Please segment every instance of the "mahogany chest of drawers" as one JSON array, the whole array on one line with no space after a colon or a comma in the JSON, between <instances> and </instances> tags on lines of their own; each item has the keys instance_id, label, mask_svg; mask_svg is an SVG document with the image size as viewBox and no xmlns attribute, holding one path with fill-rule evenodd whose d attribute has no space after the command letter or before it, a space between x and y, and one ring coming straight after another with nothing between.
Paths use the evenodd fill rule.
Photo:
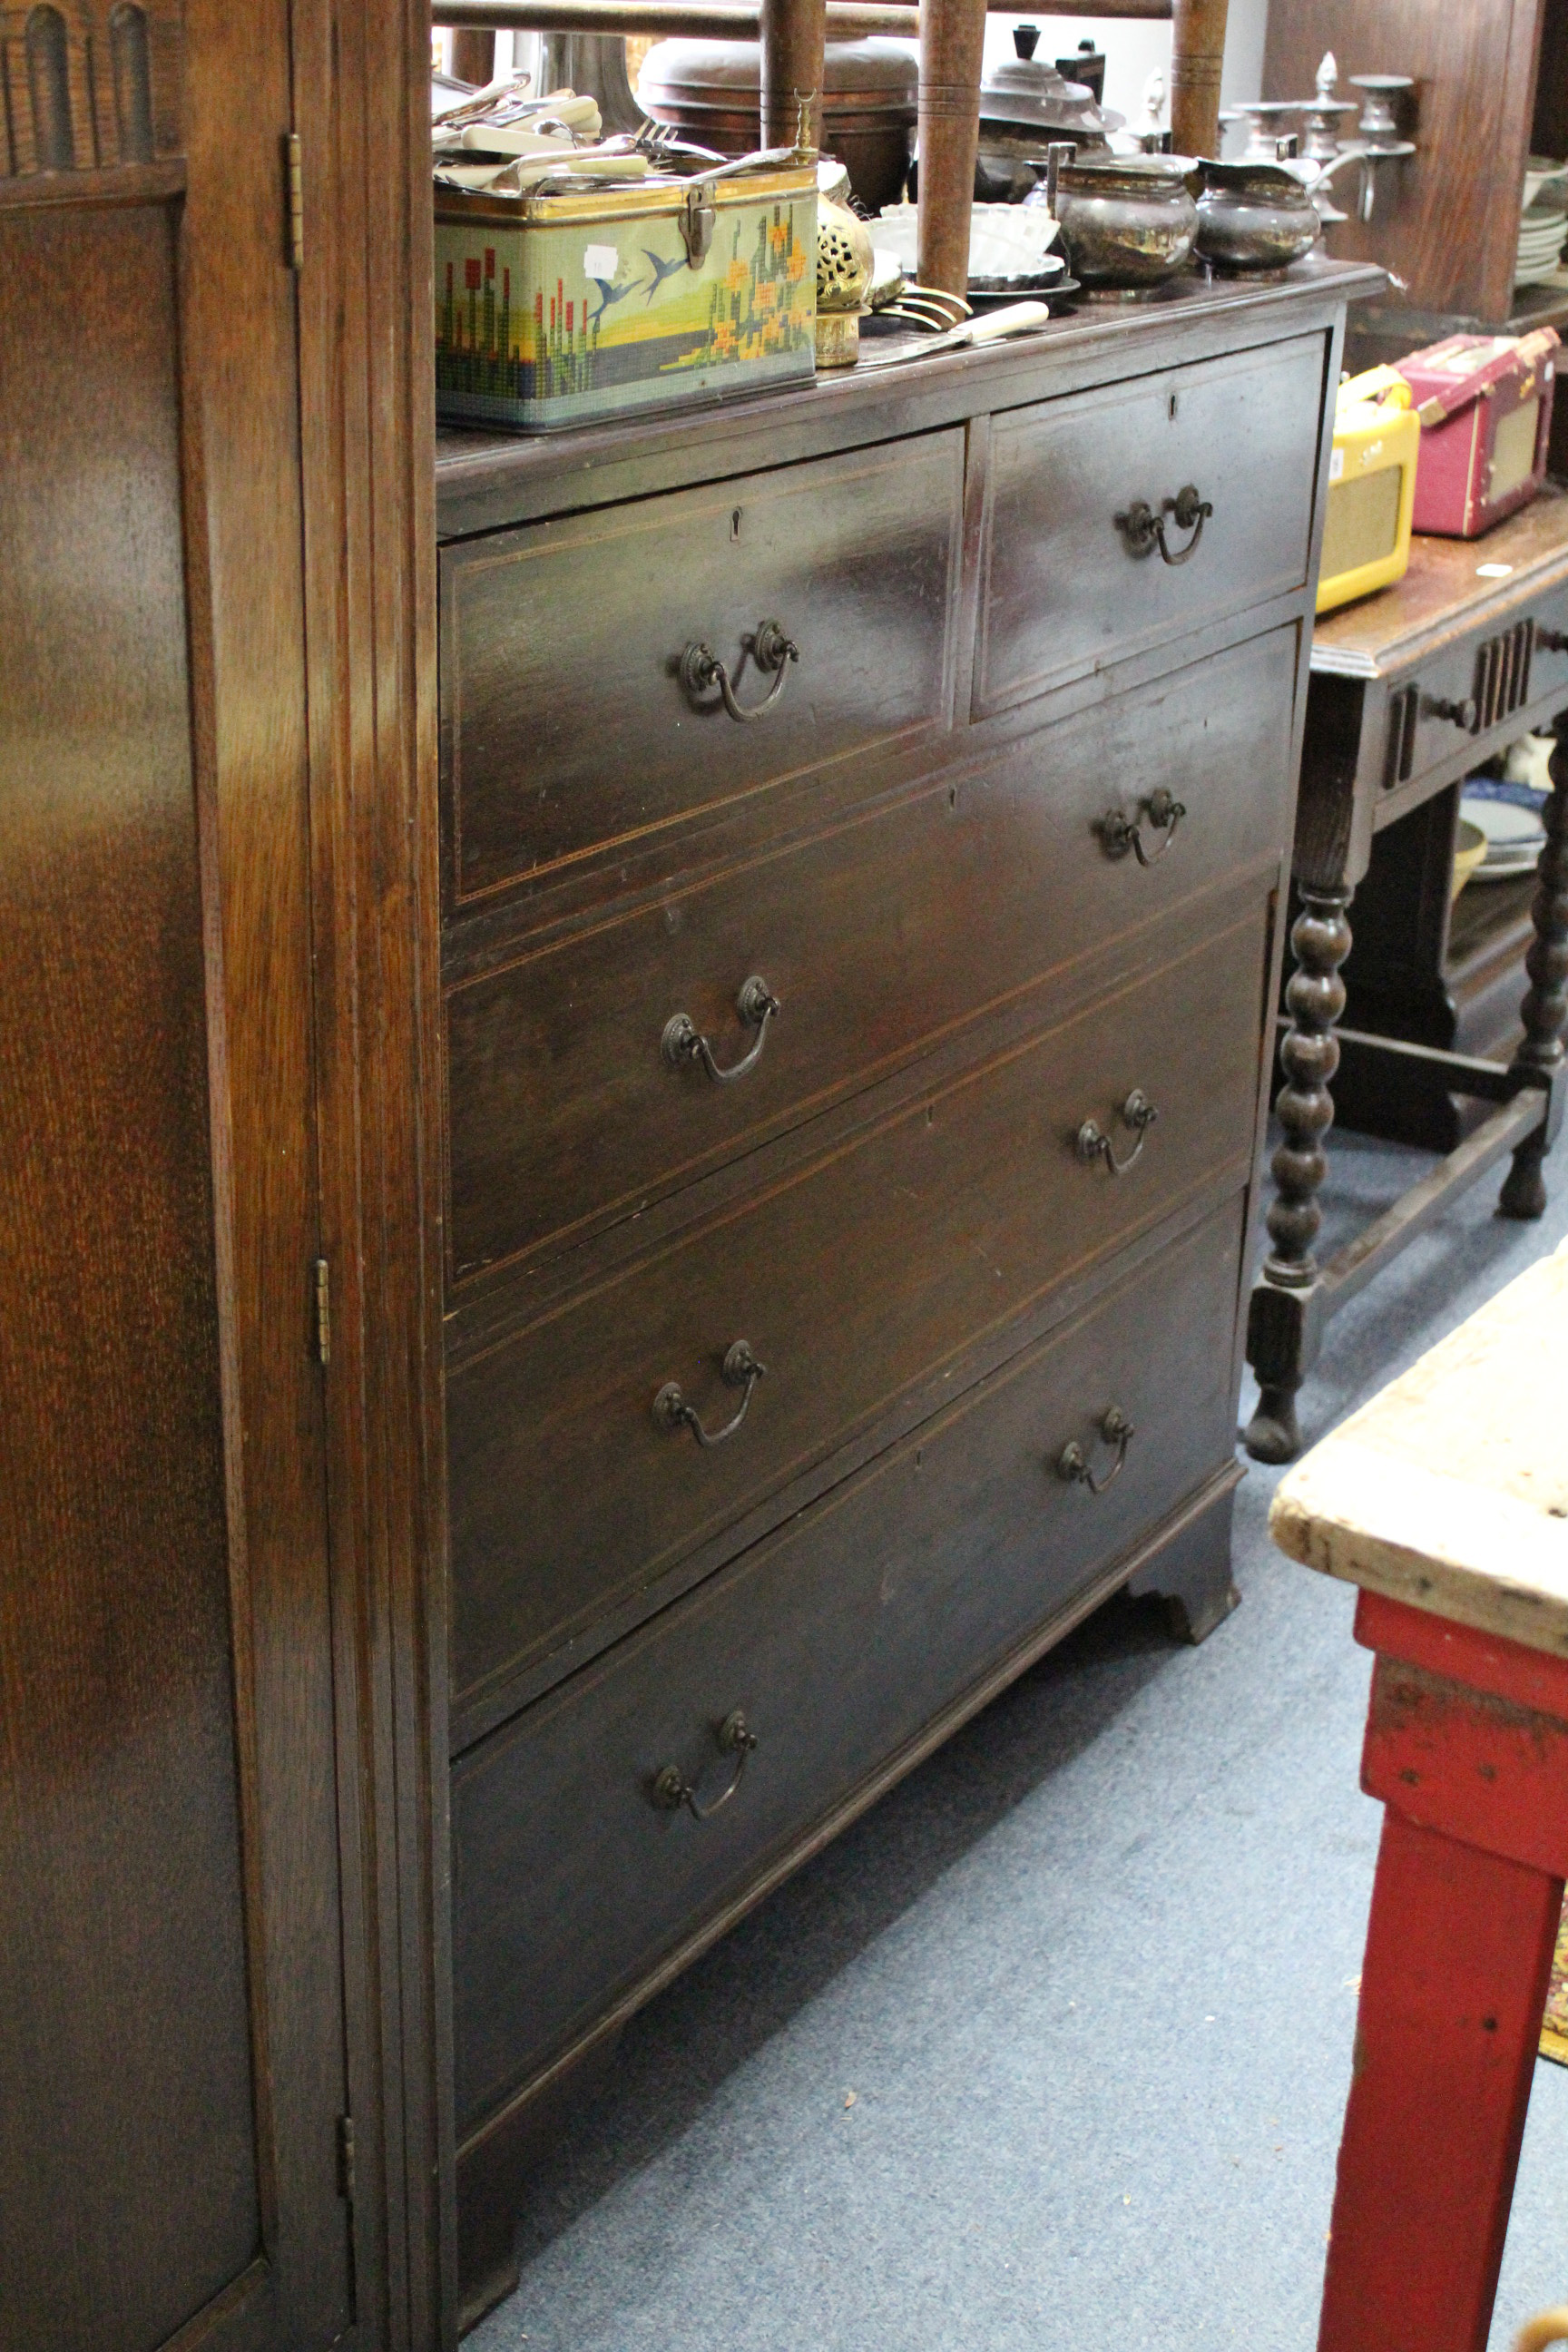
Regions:
<instances>
[{"instance_id":1,"label":"mahogany chest of drawers","mask_svg":"<svg viewBox=\"0 0 1568 2352\"><path fill-rule=\"evenodd\" d=\"M1239 1341L1329 431L1345 297L1363 274L1322 265L1268 289L1205 290L1058 322L1037 342L874 370L732 411L531 442L450 435L439 452L453 2012L465 2313L505 2290L520 2179L562 2084L675 1969L1117 1585L1164 1593L1194 1639L1226 1613Z\"/></svg>"}]
</instances>

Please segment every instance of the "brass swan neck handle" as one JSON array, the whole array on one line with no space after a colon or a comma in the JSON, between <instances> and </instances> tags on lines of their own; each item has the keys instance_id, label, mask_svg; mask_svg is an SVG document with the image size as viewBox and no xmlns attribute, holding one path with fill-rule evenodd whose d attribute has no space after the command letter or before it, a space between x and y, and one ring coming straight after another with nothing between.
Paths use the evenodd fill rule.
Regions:
<instances>
[{"instance_id":1,"label":"brass swan neck handle","mask_svg":"<svg viewBox=\"0 0 1568 2352\"><path fill-rule=\"evenodd\" d=\"M1066 1482L1083 1484L1093 1496L1102 1495L1116 1480L1124 1466L1130 1444L1136 1433L1132 1423L1120 1408L1112 1405L1102 1417L1098 1430L1102 1441L1117 1449L1110 1471L1097 1477L1081 1445L1074 1440L1065 1447L1057 1463L1058 1475Z\"/></svg>"},{"instance_id":2,"label":"brass swan neck handle","mask_svg":"<svg viewBox=\"0 0 1568 2352\"><path fill-rule=\"evenodd\" d=\"M717 683L723 707L732 720L746 724L764 717L776 707L784 689L789 666L800 662L799 647L775 620L765 620L742 645L760 672L773 675L773 683L762 701L749 707L741 704L734 690L735 683L726 664L704 643L691 642L685 646L679 667L679 680L692 702L698 702Z\"/></svg>"},{"instance_id":3,"label":"brass swan neck handle","mask_svg":"<svg viewBox=\"0 0 1568 2352\"><path fill-rule=\"evenodd\" d=\"M1110 1139L1092 1118L1085 1120L1078 1130L1075 1146L1078 1159L1087 1166L1100 1160L1113 1177L1122 1176L1134 1165L1142 1154L1149 1129L1156 1122L1159 1115L1156 1108L1142 1088L1133 1089L1121 1107L1120 1115L1124 1124L1135 1133L1137 1139L1131 1151L1119 1160Z\"/></svg>"},{"instance_id":4,"label":"brass swan neck handle","mask_svg":"<svg viewBox=\"0 0 1568 2352\"><path fill-rule=\"evenodd\" d=\"M650 1792L654 1804L661 1810L675 1811L684 1806L699 1822L706 1822L733 1798L741 1785L749 1756L758 1748L758 1736L750 1728L742 1709L735 1708L714 1731L719 1752L735 1759L731 1777L721 1793L706 1804L699 1800L696 1784L687 1780L678 1764L668 1764L655 1775Z\"/></svg>"},{"instance_id":5,"label":"brass swan neck handle","mask_svg":"<svg viewBox=\"0 0 1568 2352\"><path fill-rule=\"evenodd\" d=\"M718 1064L709 1039L699 1032L689 1014L680 1011L670 1017L662 1032L661 1051L666 1063L677 1069L699 1061L713 1082L724 1085L744 1076L761 1059L771 1021L781 1010L780 1003L760 975L753 974L743 983L735 1003L742 1024L757 1031L755 1041L742 1059L726 1066Z\"/></svg>"},{"instance_id":6,"label":"brass swan neck handle","mask_svg":"<svg viewBox=\"0 0 1568 2352\"><path fill-rule=\"evenodd\" d=\"M757 1382L766 1374L745 1339L737 1339L727 1350L721 1365L721 1377L727 1386L743 1389L741 1403L729 1422L716 1431L707 1429L676 1381L668 1381L658 1391L653 1406L654 1418L661 1428L670 1432L688 1427L700 1447L709 1451L733 1436L744 1421Z\"/></svg>"}]
</instances>

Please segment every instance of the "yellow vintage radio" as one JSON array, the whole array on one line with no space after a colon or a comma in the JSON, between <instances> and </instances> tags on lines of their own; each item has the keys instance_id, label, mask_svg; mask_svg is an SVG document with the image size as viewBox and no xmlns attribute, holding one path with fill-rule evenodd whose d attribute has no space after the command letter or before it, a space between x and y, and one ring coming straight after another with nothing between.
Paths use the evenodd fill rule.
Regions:
<instances>
[{"instance_id":1,"label":"yellow vintage radio","mask_svg":"<svg viewBox=\"0 0 1568 2352\"><path fill-rule=\"evenodd\" d=\"M1316 611L1321 614L1401 579L1408 563L1421 429L1408 385L1393 367L1378 367L1344 382L1339 387Z\"/></svg>"}]
</instances>

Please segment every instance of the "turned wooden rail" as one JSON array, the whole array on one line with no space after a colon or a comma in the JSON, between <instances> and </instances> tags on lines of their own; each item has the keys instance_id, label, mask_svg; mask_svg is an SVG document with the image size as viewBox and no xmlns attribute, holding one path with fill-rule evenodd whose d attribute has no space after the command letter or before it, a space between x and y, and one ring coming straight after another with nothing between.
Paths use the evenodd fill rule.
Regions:
<instances>
[{"instance_id":1,"label":"turned wooden rail","mask_svg":"<svg viewBox=\"0 0 1568 2352\"><path fill-rule=\"evenodd\" d=\"M435 0L431 20L436 26L492 35L498 31L552 31L722 38L758 36L764 8L752 0ZM867 33L913 38L920 33L920 11L912 6L880 5L877 0L827 0L825 22L834 39ZM1089 16L1123 20L1170 21L1176 0L1053 0L1052 16ZM1016 0L986 0L992 13L1018 15Z\"/></svg>"}]
</instances>

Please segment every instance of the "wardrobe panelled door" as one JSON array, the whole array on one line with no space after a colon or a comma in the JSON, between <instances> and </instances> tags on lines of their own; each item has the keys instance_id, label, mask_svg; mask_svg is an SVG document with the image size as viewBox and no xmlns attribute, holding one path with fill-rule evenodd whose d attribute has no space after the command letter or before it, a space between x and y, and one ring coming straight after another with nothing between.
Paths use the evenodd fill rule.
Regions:
<instances>
[{"instance_id":1,"label":"wardrobe panelled door","mask_svg":"<svg viewBox=\"0 0 1568 2352\"><path fill-rule=\"evenodd\" d=\"M0 2344L8 2352L306 2352L388 2344L385 2246L392 2206L366 2014L372 1861L354 1808L375 1782L359 1729L350 1510L332 1501L322 1185L333 1161L317 1041L331 1024L311 824L331 797L312 754L308 612L300 279L285 237L284 139L294 121L294 63L323 28L318 0L114 0L0 10ZM376 1996L378 2049L398 2042L397 2001ZM342 1316L331 1381L352 1377L353 1328ZM398 2099L418 2105L413 2066L396 2069ZM351 500L337 460L338 533ZM315 215L323 269L329 205Z\"/></svg>"},{"instance_id":2,"label":"wardrobe panelled door","mask_svg":"<svg viewBox=\"0 0 1568 2352\"><path fill-rule=\"evenodd\" d=\"M512 2225L549 2120L638 2002L1101 1598L1122 1584L1160 1596L1194 1640L1227 1613L1242 1282L1265 1106L1328 415L1350 272L1315 264L1289 281L1064 320L1043 341L845 378L750 411L527 445L453 434L440 443L446 1273L454 2001L462 2310L477 2315L513 2278Z\"/></svg>"}]
</instances>

